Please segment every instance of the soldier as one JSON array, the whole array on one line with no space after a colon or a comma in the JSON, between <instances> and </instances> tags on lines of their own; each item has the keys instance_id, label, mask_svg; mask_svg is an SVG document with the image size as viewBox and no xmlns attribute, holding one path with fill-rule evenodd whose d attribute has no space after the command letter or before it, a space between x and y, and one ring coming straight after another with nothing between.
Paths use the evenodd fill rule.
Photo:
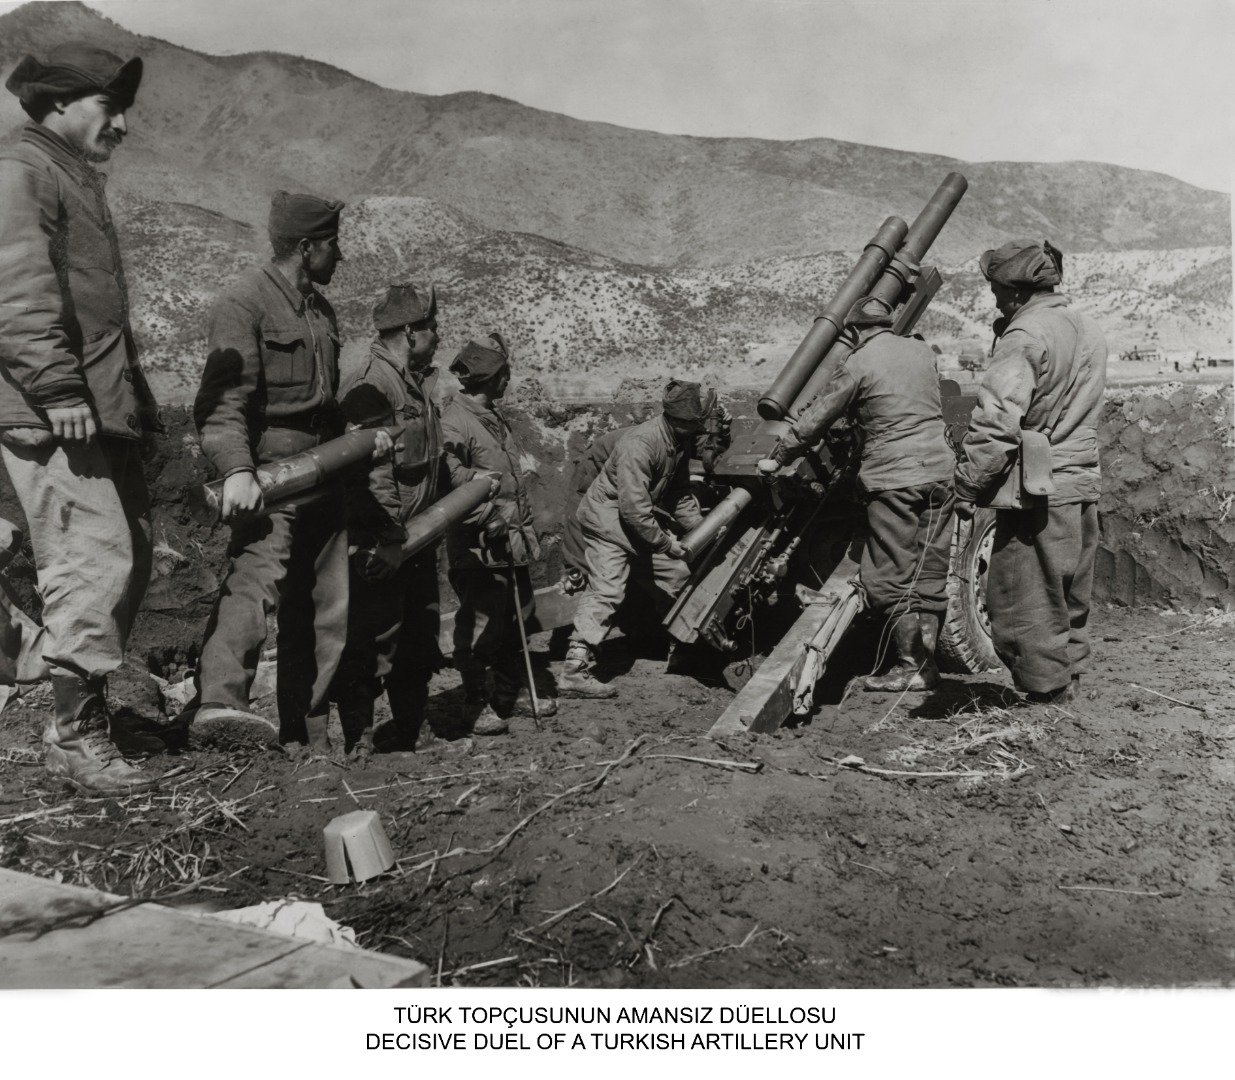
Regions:
<instances>
[{"instance_id":1,"label":"soldier","mask_svg":"<svg viewBox=\"0 0 1235 1080\"><path fill-rule=\"evenodd\" d=\"M342 433L342 417L337 403L339 339L334 309L314 286L328 284L341 257L338 241L341 202L280 191L273 197L268 226L272 255L270 264L252 268L216 299L208 323L208 355L193 410L204 454L224 480L221 517L232 525L229 569L207 628L199 665L197 696L186 715L198 740L308 742L312 723L315 744L323 744L330 686L347 634L348 558L342 487L330 487L306 505L279 507L265 514L254 467L303 451ZM267 631L267 615L277 608L277 727L248 711L249 693Z\"/></svg>"},{"instance_id":2,"label":"soldier","mask_svg":"<svg viewBox=\"0 0 1235 1080\"><path fill-rule=\"evenodd\" d=\"M1053 292L1062 279L1062 254L1048 242L1016 241L983 253L979 263L1002 317L996 321L997 341L963 445L955 480L960 515L971 516L974 503L995 507L997 524L987 583L987 595L995 648L1011 671L1015 684L1033 701L1067 701L1075 697L1090 649L1087 628L1098 533L1097 505L1101 492L1097 431L1105 383L1107 345L1097 322L1069 307L1066 296ZM1035 483L1033 442L1046 451Z\"/></svg>"},{"instance_id":3,"label":"soldier","mask_svg":"<svg viewBox=\"0 0 1235 1080\"><path fill-rule=\"evenodd\" d=\"M629 429L616 445L576 511L583 533L588 583L576 609L574 626L558 689L563 697L612 698L617 691L592 675L595 651L607 636L615 614L624 597L628 578L633 572L650 590L657 607L666 610L689 578L686 553L676 535L664 526L670 516L683 531L689 531L703 520L698 504L689 486L689 458L696 439L716 401L712 395L705 399L698 383L671 380L663 394L661 415Z\"/></svg>"},{"instance_id":4,"label":"soldier","mask_svg":"<svg viewBox=\"0 0 1235 1080\"><path fill-rule=\"evenodd\" d=\"M435 290L410 284L392 285L374 307L373 317L378 336L372 343L368 360L345 380L340 396L346 420L360 426L407 424L407 428L391 454L375 463L364 484L349 490L348 525L352 553L347 641L333 689L348 752L374 749L374 699L385 689L392 719L377 732L377 750L413 751L425 716L430 677L442 664L438 642L440 604L435 545L405 559L406 522L430 506L449 485L444 472L441 416L432 396L437 370L430 365L438 344Z\"/></svg>"},{"instance_id":5,"label":"soldier","mask_svg":"<svg viewBox=\"0 0 1235 1080\"><path fill-rule=\"evenodd\" d=\"M450 583L461 601L454 624L454 662L462 677L465 697L463 721L469 731L480 736L506 733L510 715L531 713L517 620L521 611L525 625L536 613L528 564L539 558L540 550L520 463L521 453L509 423L496 404L506 392L510 377L510 353L500 334L492 333L486 346L470 340L451 362L450 369L459 379L462 389L443 413L442 426L452 486L456 487L486 473L500 478L499 493L446 533ZM556 701L546 696L539 699L540 715L549 716L556 712Z\"/></svg>"},{"instance_id":6,"label":"soldier","mask_svg":"<svg viewBox=\"0 0 1235 1080\"><path fill-rule=\"evenodd\" d=\"M880 299L869 297L858 300L845 319L859 334L856 347L782 439L765 470L774 470L806 452L843 414L852 413L864 437L858 480L867 494L867 537L860 565L860 579L871 608L888 619L897 660L887 673L866 678L865 689L875 691L922 691L937 685L939 678L934 656L941 617L945 612L954 497L951 483L956 457L947 444L934 353L921 339L893 334L891 309Z\"/></svg>"},{"instance_id":7,"label":"soldier","mask_svg":"<svg viewBox=\"0 0 1235 1080\"><path fill-rule=\"evenodd\" d=\"M96 164L108 161L127 133L127 116L142 78L142 60L121 58L89 44L57 45L43 61L27 54L5 82L29 117L17 140L0 152L0 425L0 451L29 525L43 607L42 655L52 679L56 706L43 734L47 770L88 795L121 795L154 787L155 778L124 760L115 744L126 737L106 704L106 677L122 663L128 637L149 580L152 554L149 495L142 469L142 443L162 428L136 353L117 238ZM162 749L160 739L136 738L135 750Z\"/></svg>"}]
</instances>

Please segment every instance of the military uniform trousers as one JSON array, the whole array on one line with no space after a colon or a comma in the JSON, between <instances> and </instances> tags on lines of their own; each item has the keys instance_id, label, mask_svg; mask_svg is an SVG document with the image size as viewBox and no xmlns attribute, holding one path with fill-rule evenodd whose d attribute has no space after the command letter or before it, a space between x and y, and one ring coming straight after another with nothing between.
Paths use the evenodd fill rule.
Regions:
<instances>
[{"instance_id":1,"label":"military uniform trousers","mask_svg":"<svg viewBox=\"0 0 1235 1080\"><path fill-rule=\"evenodd\" d=\"M34 448L0 445L0 451L28 524L43 605L41 653L50 674L75 674L88 679L103 676L122 665L127 641L150 578L152 553L149 494L143 474L138 442L104 434L85 444L57 442ZM26 669L31 664L27 645ZM21 625L23 637L30 627Z\"/></svg>"},{"instance_id":2,"label":"military uniform trousers","mask_svg":"<svg viewBox=\"0 0 1235 1080\"><path fill-rule=\"evenodd\" d=\"M872 493L867 508L868 533L860 564L860 579L871 607L876 612L896 615L914 612L945 613L947 605L947 581L953 525L954 494L950 480Z\"/></svg>"},{"instance_id":3,"label":"military uniform trousers","mask_svg":"<svg viewBox=\"0 0 1235 1080\"><path fill-rule=\"evenodd\" d=\"M395 719L412 703L422 712L430 678L443 662L439 648L440 604L436 550L431 550L405 562L390 578L374 583L351 570L347 639L331 696L341 703L357 697L372 701L386 690Z\"/></svg>"},{"instance_id":4,"label":"military uniform trousers","mask_svg":"<svg viewBox=\"0 0 1235 1080\"><path fill-rule=\"evenodd\" d=\"M577 604L572 637L596 648L606 639L614 617L626 594L628 582L632 581L649 595L658 615L665 614L691 575L687 562L660 553L646 552L634 553L585 527L583 532L588 583Z\"/></svg>"},{"instance_id":5,"label":"military uniform trousers","mask_svg":"<svg viewBox=\"0 0 1235 1080\"><path fill-rule=\"evenodd\" d=\"M1073 503L1022 510L997 510L995 535L987 584L987 598L996 652L1008 667L1020 690L1047 693L1067 686L1072 676L1082 674L1091 649L1087 629L1098 537L1097 503Z\"/></svg>"},{"instance_id":6,"label":"military uniform trousers","mask_svg":"<svg viewBox=\"0 0 1235 1080\"><path fill-rule=\"evenodd\" d=\"M277 508L266 514L234 524L229 549L230 567L206 631L199 667L198 701L244 710L249 709L249 693L267 634L267 617L277 610L277 697L281 740L306 741L305 716L324 714L328 708L328 692L340 660L347 632L348 588L348 552L341 490L332 489L319 498L303 505Z\"/></svg>"},{"instance_id":7,"label":"military uniform trousers","mask_svg":"<svg viewBox=\"0 0 1235 1080\"><path fill-rule=\"evenodd\" d=\"M509 691L523 685L526 681L513 587L517 584L525 626L535 615L535 600L528 566L516 566L512 569L504 567L452 569L449 573L450 583L459 598L460 605L455 617L453 636L454 663L467 680L469 671L478 666L492 671L498 688Z\"/></svg>"}]
</instances>

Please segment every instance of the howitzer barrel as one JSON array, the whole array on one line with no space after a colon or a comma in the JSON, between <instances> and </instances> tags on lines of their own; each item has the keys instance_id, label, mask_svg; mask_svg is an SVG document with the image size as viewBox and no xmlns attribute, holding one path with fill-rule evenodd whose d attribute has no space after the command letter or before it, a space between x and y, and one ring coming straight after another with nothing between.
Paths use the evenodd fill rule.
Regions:
<instances>
[{"instance_id":1,"label":"howitzer barrel","mask_svg":"<svg viewBox=\"0 0 1235 1080\"><path fill-rule=\"evenodd\" d=\"M489 498L493 489L492 481L484 477L477 477L456 488L409 521L406 527L407 538L402 545L402 555L405 560L442 538L450 527L460 521Z\"/></svg>"},{"instance_id":2,"label":"howitzer barrel","mask_svg":"<svg viewBox=\"0 0 1235 1080\"><path fill-rule=\"evenodd\" d=\"M368 428L356 430L285 459L258 466L255 471L257 481L262 490L264 509L268 510L284 504L318 487L347 468L371 457L376 447L379 432L384 431L395 441L403 434L404 425L381 428ZM196 520L204 524L216 524L221 518L224 480L219 480L193 488L189 495L190 512Z\"/></svg>"},{"instance_id":3,"label":"howitzer barrel","mask_svg":"<svg viewBox=\"0 0 1235 1080\"><path fill-rule=\"evenodd\" d=\"M693 561L715 541L724 535L745 507L751 503L753 496L749 490L742 488L734 488L707 515L702 522L687 534L681 541L683 547L686 548L688 561Z\"/></svg>"},{"instance_id":4,"label":"howitzer barrel","mask_svg":"<svg viewBox=\"0 0 1235 1080\"><path fill-rule=\"evenodd\" d=\"M855 302L867 294L883 272L907 236L909 226L899 217L888 217L868 244L851 271L821 314L817 316L811 328L767 392L758 402L758 412L763 419L774 420L783 418L806 382L843 331L845 317Z\"/></svg>"},{"instance_id":5,"label":"howitzer barrel","mask_svg":"<svg viewBox=\"0 0 1235 1080\"><path fill-rule=\"evenodd\" d=\"M921 262L967 190L967 181L963 175L954 172L948 174L909 228L902 245L869 290L869 294L895 307L908 287L912 286L920 270ZM855 344L846 338L835 340L828 352L798 388L798 392L788 411L794 418L819 394L831 375L852 351Z\"/></svg>"}]
</instances>

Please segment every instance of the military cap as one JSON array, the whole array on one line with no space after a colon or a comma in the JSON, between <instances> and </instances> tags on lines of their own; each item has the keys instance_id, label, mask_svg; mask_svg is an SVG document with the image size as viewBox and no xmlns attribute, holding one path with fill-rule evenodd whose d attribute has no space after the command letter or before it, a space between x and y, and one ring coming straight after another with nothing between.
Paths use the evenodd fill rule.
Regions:
<instances>
[{"instance_id":1,"label":"military cap","mask_svg":"<svg viewBox=\"0 0 1235 1080\"><path fill-rule=\"evenodd\" d=\"M82 42L60 44L49 51L45 62L28 53L20 60L6 81L6 88L18 98L23 109L32 116L39 112L39 106L55 98L80 96L96 93L105 93L113 97L122 110L131 108L142 78L143 62L139 57L126 60L104 49Z\"/></svg>"},{"instance_id":2,"label":"military cap","mask_svg":"<svg viewBox=\"0 0 1235 1080\"><path fill-rule=\"evenodd\" d=\"M1012 288L1043 289L1060 284L1062 277L1062 253L1048 241L1036 242L1019 240L1007 243L998 248L985 251L979 259L980 269L987 281Z\"/></svg>"},{"instance_id":3,"label":"military cap","mask_svg":"<svg viewBox=\"0 0 1235 1080\"><path fill-rule=\"evenodd\" d=\"M434 283L429 283L427 296L422 295L413 283L390 285L373 309L374 326L379 332L425 321L436 315L436 293Z\"/></svg>"},{"instance_id":4,"label":"military cap","mask_svg":"<svg viewBox=\"0 0 1235 1080\"><path fill-rule=\"evenodd\" d=\"M858 328L875 327L891 327L893 323L892 307L885 301L873 296L866 296L854 303L845 317L845 323Z\"/></svg>"},{"instance_id":5,"label":"military cap","mask_svg":"<svg viewBox=\"0 0 1235 1080\"><path fill-rule=\"evenodd\" d=\"M485 346L471 340L461 349L450 364L449 370L456 375L464 386L482 382L496 375L509 365L510 351L501 335L495 331L488 335L489 346Z\"/></svg>"},{"instance_id":6,"label":"military cap","mask_svg":"<svg viewBox=\"0 0 1235 1080\"><path fill-rule=\"evenodd\" d=\"M705 406L701 385L696 382L690 382L674 379L669 382L664 391L662 398L662 407L665 416L684 421L702 421L709 410Z\"/></svg>"},{"instance_id":7,"label":"military cap","mask_svg":"<svg viewBox=\"0 0 1235 1080\"><path fill-rule=\"evenodd\" d=\"M273 196L268 223L269 236L296 239L319 239L336 236L339 230L339 215L345 204L339 200L325 199L309 194L279 191Z\"/></svg>"}]
</instances>

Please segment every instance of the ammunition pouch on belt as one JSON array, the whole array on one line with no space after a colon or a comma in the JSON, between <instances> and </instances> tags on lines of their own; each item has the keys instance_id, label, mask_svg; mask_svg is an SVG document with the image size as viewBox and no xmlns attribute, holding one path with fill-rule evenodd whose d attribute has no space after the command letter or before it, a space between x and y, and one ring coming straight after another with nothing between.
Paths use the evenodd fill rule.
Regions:
<instances>
[{"instance_id":1,"label":"ammunition pouch on belt","mask_svg":"<svg viewBox=\"0 0 1235 1080\"><path fill-rule=\"evenodd\" d=\"M1047 505L1050 497L1055 493L1050 441L1046 433L1032 430L1023 430L1015 459L999 487L995 488L989 498L979 499L979 505L1008 509L1024 509Z\"/></svg>"}]
</instances>

